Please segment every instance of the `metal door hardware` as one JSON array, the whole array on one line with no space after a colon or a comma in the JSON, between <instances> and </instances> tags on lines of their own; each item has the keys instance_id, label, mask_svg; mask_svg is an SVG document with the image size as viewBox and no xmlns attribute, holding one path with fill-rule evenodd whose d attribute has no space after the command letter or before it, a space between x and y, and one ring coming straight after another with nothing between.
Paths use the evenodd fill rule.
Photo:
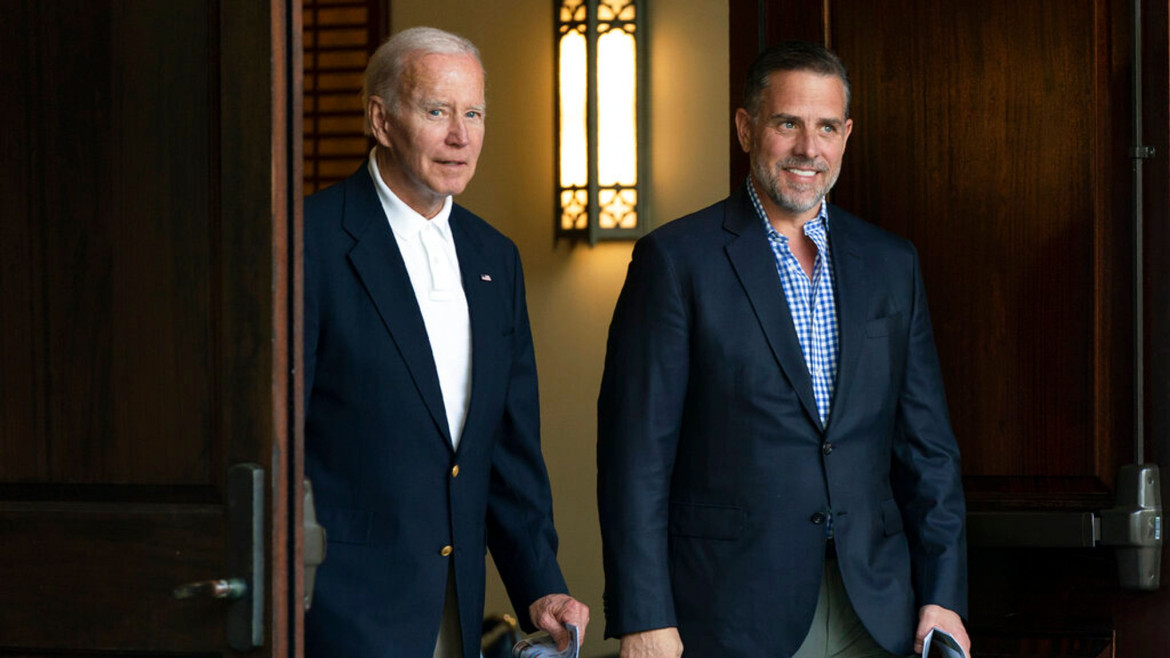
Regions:
<instances>
[{"instance_id":1,"label":"metal door hardware","mask_svg":"<svg viewBox=\"0 0 1170 658\"><path fill-rule=\"evenodd\" d=\"M307 610L311 607L317 567L323 563L326 555L327 536L325 528L317 523L314 500L311 483L308 479L304 479L304 488L304 609Z\"/></svg>"},{"instance_id":2,"label":"metal door hardware","mask_svg":"<svg viewBox=\"0 0 1170 658\"><path fill-rule=\"evenodd\" d=\"M226 579L195 582L182 585L173 589L173 596L177 599L186 599L206 597L232 600L242 598L247 592L247 584L241 578Z\"/></svg>"},{"instance_id":3,"label":"metal door hardware","mask_svg":"<svg viewBox=\"0 0 1170 658\"><path fill-rule=\"evenodd\" d=\"M263 645L264 627L264 585L265 581L264 544L265 474L262 468L255 464L236 464L229 469L227 480L227 511L228 547L226 568L234 577L183 584L173 590L174 597L178 599L209 597L228 601L226 632L229 646L236 651L249 651Z\"/></svg>"},{"instance_id":4,"label":"metal door hardware","mask_svg":"<svg viewBox=\"0 0 1170 658\"><path fill-rule=\"evenodd\" d=\"M1131 464L1122 467L1119 473L1116 506L1100 513L1100 545L1116 547L1118 571L1121 584L1125 589L1155 590L1159 587L1162 543L1162 513L1159 471L1157 465L1142 465Z\"/></svg>"},{"instance_id":5,"label":"metal door hardware","mask_svg":"<svg viewBox=\"0 0 1170 658\"><path fill-rule=\"evenodd\" d=\"M968 514L967 525L970 545L981 547L1042 548L1088 548L1103 546L1114 548L1117 556L1119 582L1123 588L1148 591L1158 589L1160 582L1160 563L1163 540L1159 469L1153 464L1132 464L1121 467L1118 475L1114 507L1098 512L973 512Z\"/></svg>"}]
</instances>

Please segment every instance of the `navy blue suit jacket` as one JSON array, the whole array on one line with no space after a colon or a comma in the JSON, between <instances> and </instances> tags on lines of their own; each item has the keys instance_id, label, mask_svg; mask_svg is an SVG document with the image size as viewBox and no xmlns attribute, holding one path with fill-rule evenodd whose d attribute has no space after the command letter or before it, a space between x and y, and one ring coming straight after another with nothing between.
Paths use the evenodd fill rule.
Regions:
<instances>
[{"instance_id":1,"label":"navy blue suit jacket","mask_svg":"<svg viewBox=\"0 0 1170 658\"><path fill-rule=\"evenodd\" d=\"M406 268L365 165L347 180L307 198L305 206L305 306L306 470L313 483L319 521L328 533L327 559L318 571L313 604L306 621L307 654L314 657L431 656L441 617L449 562L454 561L465 657L478 657L484 593L485 547L490 549L516 610L525 619L528 605L542 595L567 591L557 562L549 485L540 449L536 371L519 254L510 240L462 207L453 206L450 220L471 320L472 378L468 415L457 451L453 448L430 344ZM440 554L447 545L455 547L451 557Z\"/></svg>"},{"instance_id":2,"label":"navy blue suit jacket","mask_svg":"<svg viewBox=\"0 0 1170 658\"><path fill-rule=\"evenodd\" d=\"M895 654L911 654L918 607L933 602L966 616L965 510L957 448L951 430L916 251L908 242L832 206L829 212L829 239L836 284L840 345L836 388L828 427L820 425L811 383L766 234L743 187L729 199L661 227L638 242L611 325L599 406L598 489L606 578L605 607L608 636L678 625L687 656L791 656L803 641L815 611L825 552L825 514L832 513L841 574L856 612L877 641Z\"/></svg>"}]
</instances>

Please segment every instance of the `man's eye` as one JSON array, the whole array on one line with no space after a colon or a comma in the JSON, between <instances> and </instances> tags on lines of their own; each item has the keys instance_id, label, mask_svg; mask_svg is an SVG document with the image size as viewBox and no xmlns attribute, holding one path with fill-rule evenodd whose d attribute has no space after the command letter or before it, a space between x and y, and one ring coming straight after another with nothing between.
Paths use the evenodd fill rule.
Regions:
<instances>
[{"instance_id":1,"label":"man's eye","mask_svg":"<svg viewBox=\"0 0 1170 658\"><path fill-rule=\"evenodd\" d=\"M781 127L787 130L795 129L795 123L791 121L785 121L781 123Z\"/></svg>"},{"instance_id":2,"label":"man's eye","mask_svg":"<svg viewBox=\"0 0 1170 658\"><path fill-rule=\"evenodd\" d=\"M835 132L835 127L831 125L825 125L823 126L822 127L822 132L829 133Z\"/></svg>"},{"instance_id":3,"label":"man's eye","mask_svg":"<svg viewBox=\"0 0 1170 658\"><path fill-rule=\"evenodd\" d=\"M477 119L481 117L480 112L476 111L468 111L465 115L466 118L471 119Z\"/></svg>"},{"instance_id":4,"label":"man's eye","mask_svg":"<svg viewBox=\"0 0 1170 658\"><path fill-rule=\"evenodd\" d=\"M440 109L431 109L427 112L429 116L438 117L442 116L442 110Z\"/></svg>"}]
</instances>

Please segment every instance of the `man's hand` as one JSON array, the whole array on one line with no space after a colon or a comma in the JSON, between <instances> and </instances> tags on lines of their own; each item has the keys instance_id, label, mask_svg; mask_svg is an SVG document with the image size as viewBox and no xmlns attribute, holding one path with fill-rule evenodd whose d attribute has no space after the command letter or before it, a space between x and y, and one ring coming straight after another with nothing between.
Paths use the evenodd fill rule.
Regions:
<instances>
[{"instance_id":1,"label":"man's hand","mask_svg":"<svg viewBox=\"0 0 1170 658\"><path fill-rule=\"evenodd\" d=\"M620 652L620 658L679 658L683 652L683 646L678 631L676 627L667 627L628 634L621 637Z\"/></svg>"},{"instance_id":2,"label":"man's hand","mask_svg":"<svg viewBox=\"0 0 1170 658\"><path fill-rule=\"evenodd\" d=\"M915 654L921 654L925 637L933 627L937 627L951 635L962 647L965 653L970 657L970 640L960 617L954 612L940 606L931 603L920 608L919 615L919 622L915 638Z\"/></svg>"},{"instance_id":3,"label":"man's hand","mask_svg":"<svg viewBox=\"0 0 1170 658\"><path fill-rule=\"evenodd\" d=\"M568 647L569 635L563 624L571 623L577 627L579 640L583 645L586 628L589 622L589 607L566 594L549 594L533 602L529 608L530 619L535 626L549 633L556 643L558 650L562 651Z\"/></svg>"}]
</instances>

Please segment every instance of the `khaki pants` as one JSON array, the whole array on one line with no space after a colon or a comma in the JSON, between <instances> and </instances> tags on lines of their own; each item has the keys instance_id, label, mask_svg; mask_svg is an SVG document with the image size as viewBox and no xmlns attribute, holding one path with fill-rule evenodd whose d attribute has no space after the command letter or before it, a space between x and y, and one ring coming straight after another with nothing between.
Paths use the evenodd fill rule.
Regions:
<instances>
[{"instance_id":1,"label":"khaki pants","mask_svg":"<svg viewBox=\"0 0 1170 658\"><path fill-rule=\"evenodd\" d=\"M888 658L895 655L885 650L876 643L857 616L848 598L835 556L829 555L826 559L814 620L807 636L793 658Z\"/></svg>"},{"instance_id":2,"label":"khaki pants","mask_svg":"<svg viewBox=\"0 0 1170 658\"><path fill-rule=\"evenodd\" d=\"M448 574L443 615L434 651L433 658L463 658L463 649L453 562L452 562Z\"/></svg>"}]
</instances>

